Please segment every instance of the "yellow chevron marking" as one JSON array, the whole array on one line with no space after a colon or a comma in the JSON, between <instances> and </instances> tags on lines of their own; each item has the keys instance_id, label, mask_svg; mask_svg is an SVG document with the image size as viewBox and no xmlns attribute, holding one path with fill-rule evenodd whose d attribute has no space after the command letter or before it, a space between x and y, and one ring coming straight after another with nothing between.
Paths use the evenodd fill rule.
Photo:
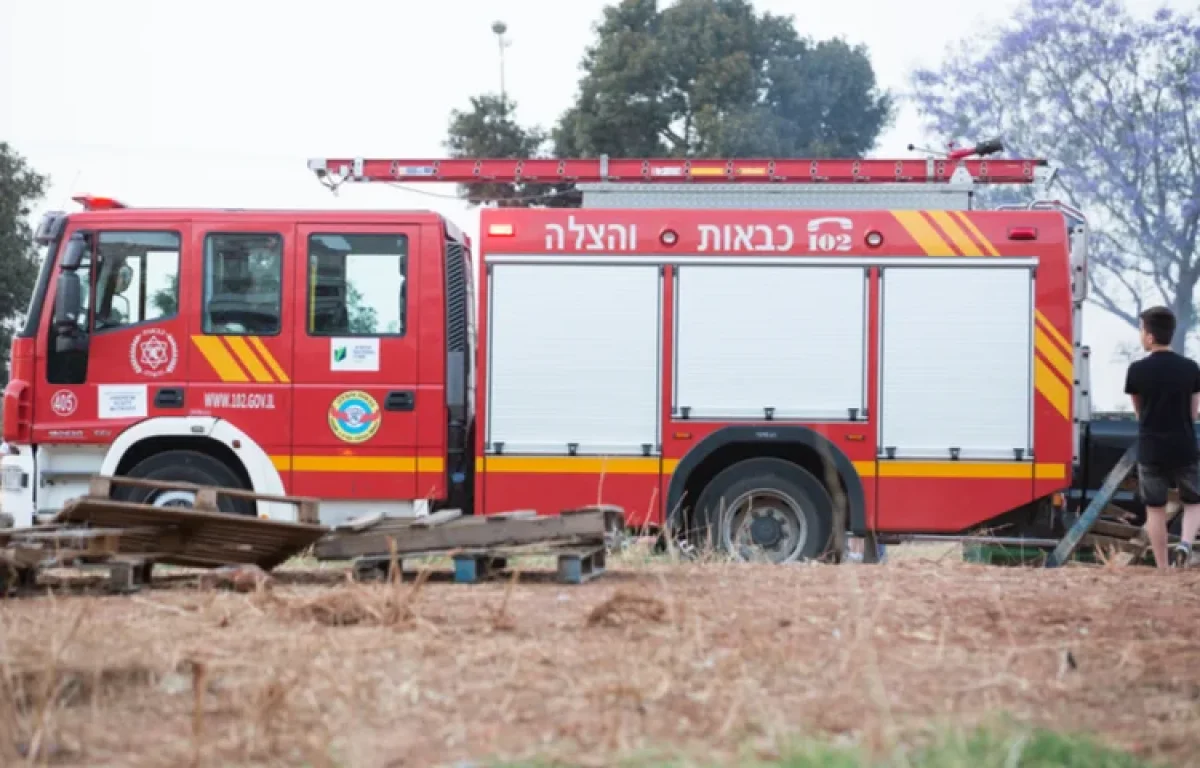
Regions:
<instances>
[{"instance_id":1,"label":"yellow chevron marking","mask_svg":"<svg viewBox=\"0 0 1200 768\"><path fill-rule=\"evenodd\" d=\"M253 378L256 383L274 383L274 379L243 337L239 336L227 336L222 338L237 358Z\"/></svg>"},{"instance_id":2,"label":"yellow chevron marking","mask_svg":"<svg viewBox=\"0 0 1200 768\"><path fill-rule=\"evenodd\" d=\"M290 383L290 379L271 352L259 338L255 337L247 337L250 344L263 360L279 382L285 384Z\"/></svg>"},{"instance_id":3,"label":"yellow chevron marking","mask_svg":"<svg viewBox=\"0 0 1200 768\"><path fill-rule=\"evenodd\" d=\"M999 256L1000 254L993 244L983 234L969 217L965 214L959 211L953 211L951 214L982 246L984 252L989 256Z\"/></svg>"},{"instance_id":4,"label":"yellow chevron marking","mask_svg":"<svg viewBox=\"0 0 1200 768\"><path fill-rule=\"evenodd\" d=\"M983 252L979 248L961 228L956 224L954 219L945 211L937 210L930 210L929 215L947 235L953 243L964 255L973 257L982 256Z\"/></svg>"},{"instance_id":5,"label":"yellow chevron marking","mask_svg":"<svg viewBox=\"0 0 1200 768\"><path fill-rule=\"evenodd\" d=\"M1035 326L1035 346L1038 352L1044 357L1046 362L1068 382L1073 383L1073 363L1051 340L1041 326Z\"/></svg>"},{"instance_id":6,"label":"yellow chevron marking","mask_svg":"<svg viewBox=\"0 0 1200 768\"><path fill-rule=\"evenodd\" d=\"M218 336L194 335L192 339L196 346L209 364L223 382L246 382L250 380Z\"/></svg>"},{"instance_id":7,"label":"yellow chevron marking","mask_svg":"<svg viewBox=\"0 0 1200 768\"><path fill-rule=\"evenodd\" d=\"M1054 374L1045 362L1041 358L1035 357L1034 363L1035 369L1035 387L1060 414L1064 418L1069 418L1070 410L1070 390L1066 384Z\"/></svg>"},{"instance_id":8,"label":"yellow chevron marking","mask_svg":"<svg viewBox=\"0 0 1200 768\"><path fill-rule=\"evenodd\" d=\"M1067 341L1061 333L1048 319L1039 309L1035 311L1035 318L1037 322L1050 337L1055 342L1059 345L1060 351L1064 354L1070 354L1073 349L1073 345Z\"/></svg>"},{"instance_id":9,"label":"yellow chevron marking","mask_svg":"<svg viewBox=\"0 0 1200 768\"><path fill-rule=\"evenodd\" d=\"M919 211L906 211L896 210L891 213L929 256L950 256L954 255L948 244L921 215Z\"/></svg>"}]
</instances>

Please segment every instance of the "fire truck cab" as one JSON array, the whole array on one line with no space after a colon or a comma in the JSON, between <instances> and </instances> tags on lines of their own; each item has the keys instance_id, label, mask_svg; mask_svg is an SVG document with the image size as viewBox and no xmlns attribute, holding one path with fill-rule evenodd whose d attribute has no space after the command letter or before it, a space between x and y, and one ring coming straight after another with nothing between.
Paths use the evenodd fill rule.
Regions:
<instances>
[{"instance_id":1,"label":"fire truck cab","mask_svg":"<svg viewBox=\"0 0 1200 768\"><path fill-rule=\"evenodd\" d=\"M52 514L84 491L92 474L115 474L319 497L323 523L334 523L368 512L395 515L419 514L433 500L468 504L472 361L472 280L468 238L444 218L428 212L346 213L279 211L136 209L102 198L80 198L84 212L47 214L36 234L46 252L27 316L13 343L11 377L4 396L3 508L20 526ZM131 501L190 506L191 493L128 487L118 492ZM290 505L224 499L225 511L290 519Z\"/></svg>"}]
</instances>

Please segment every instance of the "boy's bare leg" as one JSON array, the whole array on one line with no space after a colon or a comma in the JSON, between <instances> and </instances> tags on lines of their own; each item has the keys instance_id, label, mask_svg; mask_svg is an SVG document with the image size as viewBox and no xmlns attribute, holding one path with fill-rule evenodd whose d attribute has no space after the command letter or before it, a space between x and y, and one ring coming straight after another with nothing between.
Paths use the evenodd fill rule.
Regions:
<instances>
[{"instance_id":1,"label":"boy's bare leg","mask_svg":"<svg viewBox=\"0 0 1200 768\"><path fill-rule=\"evenodd\" d=\"M1152 507L1146 506L1147 517L1145 527L1154 555L1156 567L1160 569L1167 569L1169 565L1167 554L1167 531L1165 507ZM1185 526L1187 521L1185 516Z\"/></svg>"},{"instance_id":2,"label":"boy's bare leg","mask_svg":"<svg viewBox=\"0 0 1200 768\"><path fill-rule=\"evenodd\" d=\"M1193 545L1197 535L1200 531L1200 504L1189 504L1184 506L1184 515L1181 527L1181 541L1188 545Z\"/></svg>"}]
</instances>

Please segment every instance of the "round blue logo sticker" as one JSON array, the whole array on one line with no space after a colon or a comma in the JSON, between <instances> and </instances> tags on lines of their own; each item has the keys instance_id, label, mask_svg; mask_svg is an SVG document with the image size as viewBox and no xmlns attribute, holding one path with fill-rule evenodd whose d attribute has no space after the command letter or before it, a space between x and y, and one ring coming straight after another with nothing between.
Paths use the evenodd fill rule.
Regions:
<instances>
[{"instance_id":1,"label":"round blue logo sticker","mask_svg":"<svg viewBox=\"0 0 1200 768\"><path fill-rule=\"evenodd\" d=\"M366 392L354 390L343 393L334 399L328 414L328 421L331 429L336 436L343 441L353 443L365 442L376 434L381 424L381 412L377 401Z\"/></svg>"}]
</instances>

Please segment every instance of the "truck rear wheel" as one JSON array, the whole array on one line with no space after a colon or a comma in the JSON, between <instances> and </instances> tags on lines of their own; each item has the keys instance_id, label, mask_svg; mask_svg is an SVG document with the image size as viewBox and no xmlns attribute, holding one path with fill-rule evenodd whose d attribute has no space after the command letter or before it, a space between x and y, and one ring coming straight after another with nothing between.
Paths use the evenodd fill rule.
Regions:
<instances>
[{"instance_id":1,"label":"truck rear wheel","mask_svg":"<svg viewBox=\"0 0 1200 768\"><path fill-rule=\"evenodd\" d=\"M190 450L171 450L155 454L139 462L126 474L130 477L167 482L183 482L206 486L233 488L243 488L244 484L233 470L223 462L206 454ZM195 492L183 490L167 490L119 485L114 487L113 494L114 499L165 507L193 508L195 504ZM219 496L217 501L219 510L228 514L255 515L253 501Z\"/></svg>"},{"instance_id":2,"label":"truck rear wheel","mask_svg":"<svg viewBox=\"0 0 1200 768\"><path fill-rule=\"evenodd\" d=\"M740 560L766 560L773 563L784 563L815 558L821 555L828 545L832 524L833 502L825 488L809 472L790 462L773 458L759 458L738 462L719 473L700 494L696 507L700 516L697 522L706 527L709 538L720 550Z\"/></svg>"}]
</instances>

